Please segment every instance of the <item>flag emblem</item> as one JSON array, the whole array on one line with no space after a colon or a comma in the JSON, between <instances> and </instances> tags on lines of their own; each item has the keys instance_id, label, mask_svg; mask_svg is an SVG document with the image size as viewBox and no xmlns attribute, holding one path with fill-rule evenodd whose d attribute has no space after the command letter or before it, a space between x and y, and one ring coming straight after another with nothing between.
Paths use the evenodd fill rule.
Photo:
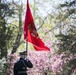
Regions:
<instances>
[{"instance_id":1,"label":"flag emblem","mask_svg":"<svg viewBox=\"0 0 76 75\"><path fill-rule=\"evenodd\" d=\"M34 23L32 23L28 25L28 29L32 36L37 37L38 39L38 34L36 29Z\"/></svg>"}]
</instances>

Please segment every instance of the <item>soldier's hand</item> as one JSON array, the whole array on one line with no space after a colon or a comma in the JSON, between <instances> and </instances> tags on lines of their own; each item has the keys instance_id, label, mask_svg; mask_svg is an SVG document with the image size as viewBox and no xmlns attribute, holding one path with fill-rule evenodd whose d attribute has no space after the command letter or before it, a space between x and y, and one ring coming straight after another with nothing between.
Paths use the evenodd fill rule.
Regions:
<instances>
[{"instance_id":1,"label":"soldier's hand","mask_svg":"<svg viewBox=\"0 0 76 75\"><path fill-rule=\"evenodd\" d=\"M29 60L27 55L26 58L27 62Z\"/></svg>"}]
</instances>

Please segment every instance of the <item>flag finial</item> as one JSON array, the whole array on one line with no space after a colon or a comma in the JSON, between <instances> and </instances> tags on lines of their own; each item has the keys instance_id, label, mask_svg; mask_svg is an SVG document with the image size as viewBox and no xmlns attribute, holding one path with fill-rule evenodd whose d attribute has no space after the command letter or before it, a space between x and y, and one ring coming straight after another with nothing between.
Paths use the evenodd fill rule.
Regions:
<instances>
[{"instance_id":1,"label":"flag finial","mask_svg":"<svg viewBox=\"0 0 76 75\"><path fill-rule=\"evenodd\" d=\"M26 1L28 2L29 0Z\"/></svg>"}]
</instances>

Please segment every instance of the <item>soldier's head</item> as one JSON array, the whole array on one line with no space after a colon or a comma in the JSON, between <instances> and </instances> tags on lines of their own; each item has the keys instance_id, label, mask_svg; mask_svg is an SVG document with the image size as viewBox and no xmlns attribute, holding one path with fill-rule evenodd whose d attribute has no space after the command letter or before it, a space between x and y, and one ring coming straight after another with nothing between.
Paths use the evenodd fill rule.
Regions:
<instances>
[{"instance_id":1,"label":"soldier's head","mask_svg":"<svg viewBox=\"0 0 76 75\"><path fill-rule=\"evenodd\" d=\"M27 54L27 51L24 51L19 53L21 58L25 58Z\"/></svg>"}]
</instances>

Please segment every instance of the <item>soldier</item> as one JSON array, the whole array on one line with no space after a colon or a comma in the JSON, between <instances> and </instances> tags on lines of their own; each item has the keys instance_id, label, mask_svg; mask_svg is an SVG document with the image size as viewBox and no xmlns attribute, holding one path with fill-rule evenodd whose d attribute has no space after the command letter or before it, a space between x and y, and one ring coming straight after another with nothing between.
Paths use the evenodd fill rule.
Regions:
<instances>
[{"instance_id":1,"label":"soldier","mask_svg":"<svg viewBox=\"0 0 76 75\"><path fill-rule=\"evenodd\" d=\"M25 61L25 58L26 54L27 56L26 51L22 52L20 52L20 57L19 61L17 61L14 65L14 70L13 68L14 74L15 75L27 75L27 67L30 68L34 67L33 66L33 65L29 59L26 59Z\"/></svg>"}]
</instances>

